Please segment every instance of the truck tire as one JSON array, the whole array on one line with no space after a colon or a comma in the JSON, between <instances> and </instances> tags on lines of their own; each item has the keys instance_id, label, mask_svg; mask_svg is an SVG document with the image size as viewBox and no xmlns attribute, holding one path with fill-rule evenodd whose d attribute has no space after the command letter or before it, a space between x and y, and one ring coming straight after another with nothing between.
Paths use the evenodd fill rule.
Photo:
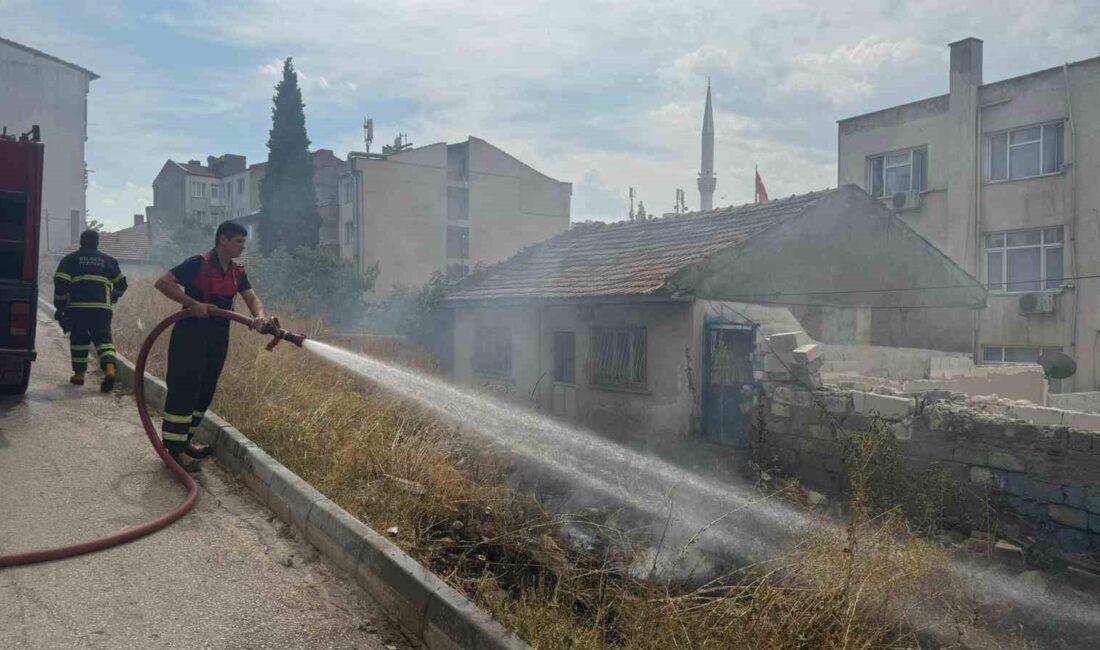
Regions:
<instances>
[{"instance_id":1,"label":"truck tire","mask_svg":"<svg viewBox=\"0 0 1100 650\"><path fill-rule=\"evenodd\" d=\"M31 373L31 361L26 361L23 365L22 379L19 383L0 385L0 395L21 395L25 393L28 387Z\"/></svg>"}]
</instances>

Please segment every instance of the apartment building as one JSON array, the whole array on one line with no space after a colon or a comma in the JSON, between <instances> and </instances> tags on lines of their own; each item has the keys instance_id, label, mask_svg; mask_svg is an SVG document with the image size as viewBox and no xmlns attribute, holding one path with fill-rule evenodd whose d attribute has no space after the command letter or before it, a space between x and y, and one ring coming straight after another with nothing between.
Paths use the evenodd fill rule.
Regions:
<instances>
[{"instance_id":1,"label":"apartment building","mask_svg":"<svg viewBox=\"0 0 1100 650\"><path fill-rule=\"evenodd\" d=\"M1044 351L1061 350L1075 359L1078 370L1073 377L1051 384L1054 391L1085 391L1097 389L1097 340L1100 329L1100 278L1100 252L1100 57L1066 64L991 83L982 82L983 41L971 37L951 44L948 93L838 121L838 182L857 184L895 209L904 221L989 287L988 307L982 311L897 309L873 312L871 332L885 332L872 343L890 344L889 331L920 335L926 347L971 351L977 361L991 364L1035 361Z\"/></svg>"},{"instance_id":2,"label":"apartment building","mask_svg":"<svg viewBox=\"0 0 1100 650\"><path fill-rule=\"evenodd\" d=\"M345 176L339 181L340 254L364 270L376 264L380 267L375 287L380 296L388 293L394 284L414 286L425 283L434 271L444 271L450 279L464 276L477 266L500 262L525 247L567 230L570 219L571 184L550 178L483 140L471 136L464 142L453 144L440 143L381 154L349 153Z\"/></svg>"},{"instance_id":3,"label":"apartment building","mask_svg":"<svg viewBox=\"0 0 1100 650\"><path fill-rule=\"evenodd\" d=\"M44 252L60 252L76 242L87 221L86 206L87 177L85 159L85 148L88 132L87 99L91 82L99 78L95 73L80 66L16 42L0 38L0 124L10 135L28 132L38 124L45 152L43 175L40 248Z\"/></svg>"}]
</instances>

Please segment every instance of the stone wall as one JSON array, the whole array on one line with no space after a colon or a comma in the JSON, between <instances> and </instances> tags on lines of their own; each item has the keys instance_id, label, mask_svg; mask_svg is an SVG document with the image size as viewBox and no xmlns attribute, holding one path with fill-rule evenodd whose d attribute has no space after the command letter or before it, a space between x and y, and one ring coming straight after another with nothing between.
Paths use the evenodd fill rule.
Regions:
<instances>
[{"instance_id":1,"label":"stone wall","mask_svg":"<svg viewBox=\"0 0 1100 650\"><path fill-rule=\"evenodd\" d=\"M1100 415L1047 408L1031 404L991 399L969 402L965 396L944 393L919 396L822 388L813 392L788 384L771 382L763 384L763 424L752 438L753 450L766 462L775 462L781 469L800 478L809 488L835 494L846 487L843 442L849 431L867 430L874 420L889 429L899 441L899 451L908 464L921 469L936 466L959 487L958 513L977 521L977 496L989 496L1016 534L1052 540L1069 553L1100 552L1100 432Z\"/></svg>"}]
</instances>

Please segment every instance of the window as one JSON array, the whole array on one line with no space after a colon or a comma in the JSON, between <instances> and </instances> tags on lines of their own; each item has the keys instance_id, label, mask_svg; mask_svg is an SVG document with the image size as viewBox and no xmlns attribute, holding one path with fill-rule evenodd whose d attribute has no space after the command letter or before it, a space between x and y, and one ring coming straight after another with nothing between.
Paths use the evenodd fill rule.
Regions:
<instances>
[{"instance_id":1,"label":"window","mask_svg":"<svg viewBox=\"0 0 1100 650\"><path fill-rule=\"evenodd\" d=\"M891 197L898 192L923 191L927 189L927 149L922 147L868 158L868 176L867 185L869 193L873 196L882 198Z\"/></svg>"},{"instance_id":2,"label":"window","mask_svg":"<svg viewBox=\"0 0 1100 650\"><path fill-rule=\"evenodd\" d=\"M557 382L569 384L575 384L575 333L570 331L558 331L553 333L553 379Z\"/></svg>"},{"instance_id":3,"label":"window","mask_svg":"<svg viewBox=\"0 0 1100 650\"><path fill-rule=\"evenodd\" d=\"M224 186L226 196L231 197L233 193L232 191L233 189L233 184L234 183L230 182Z\"/></svg>"},{"instance_id":4,"label":"window","mask_svg":"<svg viewBox=\"0 0 1100 650\"><path fill-rule=\"evenodd\" d=\"M472 367L479 372L507 375L511 374L511 335L510 328L498 326L480 326L475 329L474 344L474 354L471 360Z\"/></svg>"},{"instance_id":5,"label":"window","mask_svg":"<svg viewBox=\"0 0 1100 650\"><path fill-rule=\"evenodd\" d=\"M244 185L245 179L241 178L237 180L237 191L238 195L243 194L244 192Z\"/></svg>"},{"instance_id":6,"label":"window","mask_svg":"<svg viewBox=\"0 0 1100 650\"><path fill-rule=\"evenodd\" d=\"M991 346L985 345L983 349L983 362L989 364L1007 364L1036 363L1041 355L1048 352L1062 352L1062 347L1030 347L1008 346ZM1047 379L1051 392L1058 393L1062 392L1062 381L1058 379Z\"/></svg>"},{"instance_id":7,"label":"window","mask_svg":"<svg viewBox=\"0 0 1100 650\"><path fill-rule=\"evenodd\" d=\"M1062 168L1063 146L1063 122L1058 122L1037 126L1032 126L988 135L987 158L987 180L991 181L1024 178L1060 172Z\"/></svg>"},{"instance_id":8,"label":"window","mask_svg":"<svg viewBox=\"0 0 1100 650\"><path fill-rule=\"evenodd\" d=\"M447 221L465 221L469 219L469 189L457 187L447 187L446 191L447 195Z\"/></svg>"},{"instance_id":9,"label":"window","mask_svg":"<svg viewBox=\"0 0 1100 650\"><path fill-rule=\"evenodd\" d=\"M446 280L451 281L457 280L469 274L469 269L468 265L460 263L447 264L445 271Z\"/></svg>"},{"instance_id":10,"label":"window","mask_svg":"<svg viewBox=\"0 0 1100 650\"><path fill-rule=\"evenodd\" d=\"M469 259L469 228L465 227L447 226L447 257L453 259Z\"/></svg>"},{"instance_id":11,"label":"window","mask_svg":"<svg viewBox=\"0 0 1100 650\"><path fill-rule=\"evenodd\" d=\"M200 182L191 182L192 194L193 197L204 197L204 184Z\"/></svg>"},{"instance_id":12,"label":"window","mask_svg":"<svg viewBox=\"0 0 1100 650\"><path fill-rule=\"evenodd\" d=\"M353 242L354 234L354 222L349 221L344 223L344 244L350 244Z\"/></svg>"},{"instance_id":13,"label":"window","mask_svg":"<svg viewBox=\"0 0 1100 650\"><path fill-rule=\"evenodd\" d=\"M592 382L597 385L620 387L645 388L646 380L646 333L644 328L626 328L594 327L592 331L591 357L593 365Z\"/></svg>"},{"instance_id":14,"label":"window","mask_svg":"<svg viewBox=\"0 0 1100 650\"><path fill-rule=\"evenodd\" d=\"M218 198L219 192L219 186L216 184L212 184L210 187L210 198Z\"/></svg>"},{"instance_id":15,"label":"window","mask_svg":"<svg viewBox=\"0 0 1100 650\"><path fill-rule=\"evenodd\" d=\"M353 199L353 189L354 185L351 181L344 183L343 202L346 203L351 203Z\"/></svg>"},{"instance_id":16,"label":"window","mask_svg":"<svg viewBox=\"0 0 1100 650\"><path fill-rule=\"evenodd\" d=\"M1021 292L1060 288L1063 283L1063 227L985 234L985 240L987 275L986 280L988 288L996 291Z\"/></svg>"}]
</instances>

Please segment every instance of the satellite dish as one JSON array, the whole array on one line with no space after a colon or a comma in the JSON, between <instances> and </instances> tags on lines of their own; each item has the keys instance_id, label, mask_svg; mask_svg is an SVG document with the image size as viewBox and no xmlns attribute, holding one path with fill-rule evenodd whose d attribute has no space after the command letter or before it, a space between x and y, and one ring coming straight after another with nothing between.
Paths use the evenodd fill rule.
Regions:
<instances>
[{"instance_id":1,"label":"satellite dish","mask_svg":"<svg viewBox=\"0 0 1100 650\"><path fill-rule=\"evenodd\" d=\"M897 192L892 195L892 204L894 208L899 210L905 207L907 202L907 194L904 192Z\"/></svg>"},{"instance_id":2,"label":"satellite dish","mask_svg":"<svg viewBox=\"0 0 1100 650\"><path fill-rule=\"evenodd\" d=\"M1057 351L1048 351L1041 354L1038 359L1038 363L1043 369L1046 377L1054 379L1062 379L1070 377L1074 375L1077 369L1077 365L1073 358L1063 352Z\"/></svg>"}]
</instances>

